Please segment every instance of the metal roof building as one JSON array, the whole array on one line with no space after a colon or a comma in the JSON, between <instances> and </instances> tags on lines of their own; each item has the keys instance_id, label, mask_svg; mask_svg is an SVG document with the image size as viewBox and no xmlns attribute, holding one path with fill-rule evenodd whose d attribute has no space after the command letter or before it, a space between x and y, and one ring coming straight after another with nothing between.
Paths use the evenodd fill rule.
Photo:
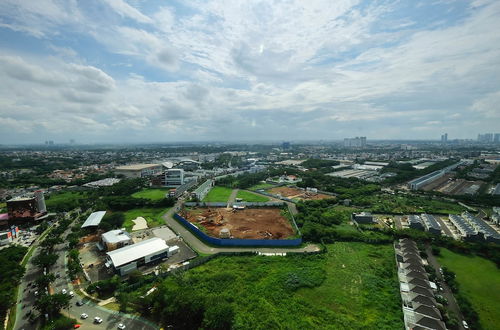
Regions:
<instances>
[{"instance_id":1,"label":"metal roof building","mask_svg":"<svg viewBox=\"0 0 500 330\"><path fill-rule=\"evenodd\" d=\"M478 218L467 212L463 212L462 216L473 228L479 232L483 233L486 241L500 242L500 234L497 232L482 220Z\"/></svg>"},{"instance_id":2,"label":"metal roof building","mask_svg":"<svg viewBox=\"0 0 500 330\"><path fill-rule=\"evenodd\" d=\"M431 233L437 234L441 234L441 227L433 215L425 214L421 214L420 217L426 230L427 231Z\"/></svg>"},{"instance_id":3,"label":"metal roof building","mask_svg":"<svg viewBox=\"0 0 500 330\"><path fill-rule=\"evenodd\" d=\"M82 225L81 228L91 227L92 226L98 226L106 213L106 211L96 211L98 212L93 212L86 220Z\"/></svg>"},{"instance_id":4,"label":"metal roof building","mask_svg":"<svg viewBox=\"0 0 500 330\"><path fill-rule=\"evenodd\" d=\"M163 239L156 237L145 240L138 243L126 246L113 251L107 252L107 259L106 266L112 266L122 275L124 275L140 266L162 258L167 257L168 253L169 247Z\"/></svg>"}]
</instances>

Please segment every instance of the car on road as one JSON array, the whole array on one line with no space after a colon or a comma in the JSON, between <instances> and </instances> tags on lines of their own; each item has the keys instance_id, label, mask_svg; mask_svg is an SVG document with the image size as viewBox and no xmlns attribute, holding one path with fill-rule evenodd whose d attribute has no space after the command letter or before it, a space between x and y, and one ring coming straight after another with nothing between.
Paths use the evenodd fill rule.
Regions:
<instances>
[{"instance_id":1,"label":"car on road","mask_svg":"<svg viewBox=\"0 0 500 330\"><path fill-rule=\"evenodd\" d=\"M94 319L94 323L95 323L99 324L103 322L102 318L99 317L95 317Z\"/></svg>"},{"instance_id":2,"label":"car on road","mask_svg":"<svg viewBox=\"0 0 500 330\"><path fill-rule=\"evenodd\" d=\"M82 306L84 303L81 301L77 301L76 304L78 306Z\"/></svg>"},{"instance_id":3,"label":"car on road","mask_svg":"<svg viewBox=\"0 0 500 330\"><path fill-rule=\"evenodd\" d=\"M61 293L62 291L62 294L66 294L67 292L67 290L66 289L62 289Z\"/></svg>"},{"instance_id":4,"label":"car on road","mask_svg":"<svg viewBox=\"0 0 500 330\"><path fill-rule=\"evenodd\" d=\"M88 314L84 313L83 313L79 316L83 319L84 319L88 318Z\"/></svg>"},{"instance_id":5,"label":"car on road","mask_svg":"<svg viewBox=\"0 0 500 330\"><path fill-rule=\"evenodd\" d=\"M127 327L123 324L121 323L119 324L118 325L118 329L122 330L126 328Z\"/></svg>"},{"instance_id":6,"label":"car on road","mask_svg":"<svg viewBox=\"0 0 500 330\"><path fill-rule=\"evenodd\" d=\"M466 329L470 328L469 327L466 321L464 319L462 322L464 328Z\"/></svg>"},{"instance_id":7,"label":"car on road","mask_svg":"<svg viewBox=\"0 0 500 330\"><path fill-rule=\"evenodd\" d=\"M69 291L69 293L70 297L74 297L74 292L73 291Z\"/></svg>"}]
</instances>

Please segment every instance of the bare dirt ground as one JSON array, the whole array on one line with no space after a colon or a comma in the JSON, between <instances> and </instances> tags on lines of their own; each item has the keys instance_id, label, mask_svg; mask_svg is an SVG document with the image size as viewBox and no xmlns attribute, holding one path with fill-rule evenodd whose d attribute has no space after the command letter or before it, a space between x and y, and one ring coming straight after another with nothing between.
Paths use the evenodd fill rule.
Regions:
<instances>
[{"instance_id":1,"label":"bare dirt ground","mask_svg":"<svg viewBox=\"0 0 500 330\"><path fill-rule=\"evenodd\" d=\"M220 237L220 232L224 227L230 230L231 237L245 239L284 239L293 235L294 231L288 219L281 215L281 208L249 208L233 211L232 209L220 208L196 208L188 211L185 218L199 227L203 227L210 236L216 237Z\"/></svg>"},{"instance_id":2,"label":"bare dirt ground","mask_svg":"<svg viewBox=\"0 0 500 330\"><path fill-rule=\"evenodd\" d=\"M333 196L319 193L315 194L311 194L307 193L304 191L296 188L288 187L276 187L271 189L267 190L269 193L274 194L278 194L284 197L292 199L297 198L297 199L306 200L318 200L330 198L336 198Z\"/></svg>"}]
</instances>

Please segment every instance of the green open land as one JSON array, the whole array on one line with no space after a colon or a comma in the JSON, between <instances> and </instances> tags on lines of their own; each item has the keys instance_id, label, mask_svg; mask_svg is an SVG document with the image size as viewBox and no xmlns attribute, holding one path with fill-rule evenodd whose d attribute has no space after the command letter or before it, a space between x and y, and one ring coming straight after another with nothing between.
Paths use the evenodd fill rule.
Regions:
<instances>
[{"instance_id":1,"label":"green open land","mask_svg":"<svg viewBox=\"0 0 500 330\"><path fill-rule=\"evenodd\" d=\"M82 205L82 201L87 200L88 196L86 192L65 191L67 192L53 193L45 197L46 204L48 212L53 212L68 211Z\"/></svg>"},{"instance_id":2,"label":"green open land","mask_svg":"<svg viewBox=\"0 0 500 330\"><path fill-rule=\"evenodd\" d=\"M144 189L133 194L132 193L132 197L138 198L142 198L151 200L155 201L164 199L169 190L168 188L163 188L165 189Z\"/></svg>"},{"instance_id":3,"label":"green open land","mask_svg":"<svg viewBox=\"0 0 500 330\"><path fill-rule=\"evenodd\" d=\"M356 205L365 206L373 213L396 213L400 214L411 213L425 213L454 214L460 213L466 210L466 209L455 202L443 201L431 197L395 195L383 194L362 196L353 198L353 201Z\"/></svg>"},{"instance_id":4,"label":"green open land","mask_svg":"<svg viewBox=\"0 0 500 330\"><path fill-rule=\"evenodd\" d=\"M222 320L228 328L245 329L401 329L403 325L393 248L389 245L373 245L351 242L341 242L329 245L327 254L311 255L296 255L284 257L242 256L226 256L217 258L186 272L181 276L170 277L163 281L149 303L154 307L151 316L163 325L174 323L174 327L195 328L202 326L209 329Z\"/></svg>"},{"instance_id":5,"label":"green open land","mask_svg":"<svg viewBox=\"0 0 500 330\"><path fill-rule=\"evenodd\" d=\"M205 197L202 202L227 202L232 191L232 189L224 187L214 186L210 191Z\"/></svg>"},{"instance_id":6,"label":"green open land","mask_svg":"<svg viewBox=\"0 0 500 330\"><path fill-rule=\"evenodd\" d=\"M492 261L476 256L470 256L458 254L446 249L442 248L438 258L442 266L445 266L456 274L456 280L459 285L459 292L467 298L470 302L475 311L479 314L479 322L484 329L496 329L500 324L500 271Z\"/></svg>"},{"instance_id":7,"label":"green open land","mask_svg":"<svg viewBox=\"0 0 500 330\"><path fill-rule=\"evenodd\" d=\"M266 183L262 183L251 186L247 189L252 190L265 190L270 188L275 187L275 185Z\"/></svg>"},{"instance_id":8,"label":"green open land","mask_svg":"<svg viewBox=\"0 0 500 330\"><path fill-rule=\"evenodd\" d=\"M243 190L239 190L236 197L239 198L243 199L244 202L268 202L270 199L268 197L252 193L252 192L245 191Z\"/></svg>"},{"instance_id":9,"label":"green open land","mask_svg":"<svg viewBox=\"0 0 500 330\"><path fill-rule=\"evenodd\" d=\"M132 221L138 217L143 217L147 221L148 227L155 227L160 226L166 224L162 217L170 208L137 208L133 209L124 212L125 219L124 226L127 231L131 231L132 227L134 226L134 222Z\"/></svg>"}]
</instances>

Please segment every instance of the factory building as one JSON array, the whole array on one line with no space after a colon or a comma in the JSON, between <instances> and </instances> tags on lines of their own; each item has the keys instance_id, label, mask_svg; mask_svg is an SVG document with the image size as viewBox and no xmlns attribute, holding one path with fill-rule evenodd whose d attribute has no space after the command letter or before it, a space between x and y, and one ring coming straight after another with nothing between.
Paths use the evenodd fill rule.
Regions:
<instances>
[{"instance_id":1,"label":"factory building","mask_svg":"<svg viewBox=\"0 0 500 330\"><path fill-rule=\"evenodd\" d=\"M138 243L129 245L106 253L106 259L105 266L113 268L119 275L125 275L137 269L138 267L160 261L178 252L179 248L176 246L169 247L163 239L157 237L145 240Z\"/></svg>"},{"instance_id":2,"label":"factory building","mask_svg":"<svg viewBox=\"0 0 500 330\"><path fill-rule=\"evenodd\" d=\"M153 176L162 172L162 164L134 164L132 165L119 166L114 169L114 173L117 175L122 175L128 178L140 178Z\"/></svg>"},{"instance_id":3,"label":"factory building","mask_svg":"<svg viewBox=\"0 0 500 330\"><path fill-rule=\"evenodd\" d=\"M461 216L457 215L450 214L449 219L457 229L464 240L468 240L472 241L483 240L484 238L483 234L478 232L464 219Z\"/></svg>"},{"instance_id":4,"label":"factory building","mask_svg":"<svg viewBox=\"0 0 500 330\"><path fill-rule=\"evenodd\" d=\"M463 163L459 162L457 163L440 170L436 171L415 179L408 182L408 187L412 190L418 190L426 185L430 184L431 183L440 178L457 167Z\"/></svg>"},{"instance_id":5,"label":"factory building","mask_svg":"<svg viewBox=\"0 0 500 330\"><path fill-rule=\"evenodd\" d=\"M492 228L482 220L478 218L467 212L462 213L462 218L466 221L478 232L483 234L486 241L500 243L500 234Z\"/></svg>"}]
</instances>

